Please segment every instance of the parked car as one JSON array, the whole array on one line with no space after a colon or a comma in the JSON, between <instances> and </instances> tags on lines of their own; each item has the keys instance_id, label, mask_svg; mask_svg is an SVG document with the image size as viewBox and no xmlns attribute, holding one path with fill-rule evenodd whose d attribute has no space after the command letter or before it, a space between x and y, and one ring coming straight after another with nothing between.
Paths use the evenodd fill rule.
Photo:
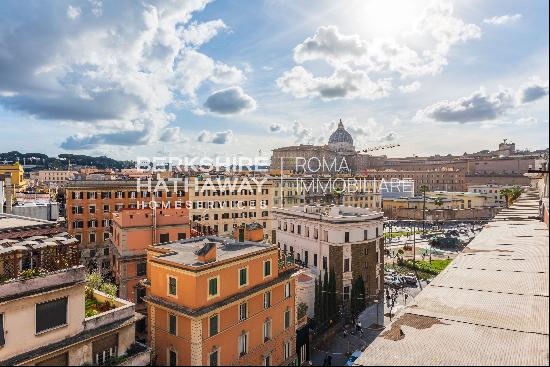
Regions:
<instances>
[{"instance_id":1,"label":"parked car","mask_svg":"<svg viewBox=\"0 0 550 367\"><path fill-rule=\"evenodd\" d=\"M346 366L353 366L353 364L359 357L362 353L361 351L357 350L358 351L354 351L347 361L346 364Z\"/></svg>"},{"instance_id":2,"label":"parked car","mask_svg":"<svg viewBox=\"0 0 550 367\"><path fill-rule=\"evenodd\" d=\"M417 280L416 276L412 275L405 275L401 276L401 278L406 284L411 285L415 285L417 284Z\"/></svg>"}]
</instances>

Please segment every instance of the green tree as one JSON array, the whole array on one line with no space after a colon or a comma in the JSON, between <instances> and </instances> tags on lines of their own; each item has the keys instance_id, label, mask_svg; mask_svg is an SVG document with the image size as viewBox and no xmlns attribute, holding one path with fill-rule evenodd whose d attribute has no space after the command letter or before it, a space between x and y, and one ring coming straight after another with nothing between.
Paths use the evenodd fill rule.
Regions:
<instances>
[{"instance_id":1,"label":"green tree","mask_svg":"<svg viewBox=\"0 0 550 367\"><path fill-rule=\"evenodd\" d=\"M323 315L324 321L326 321L330 319L330 313L329 315L330 310L329 301L330 298L329 293L329 282L328 275L329 277L328 271L324 271L322 293L323 307Z\"/></svg>"},{"instance_id":2,"label":"green tree","mask_svg":"<svg viewBox=\"0 0 550 367\"><path fill-rule=\"evenodd\" d=\"M315 280L315 291L314 304L314 308L315 320L320 323L321 321L322 314L321 307L321 289L320 282L321 284L321 279L319 276L319 278Z\"/></svg>"},{"instance_id":3,"label":"green tree","mask_svg":"<svg viewBox=\"0 0 550 367\"><path fill-rule=\"evenodd\" d=\"M426 194L429 190L429 187L425 185L422 185L419 189L421 193L422 191L423 197L423 203L422 216L423 228L423 232L425 232L425 221L426 203Z\"/></svg>"},{"instance_id":4,"label":"green tree","mask_svg":"<svg viewBox=\"0 0 550 367\"><path fill-rule=\"evenodd\" d=\"M365 308L366 304L364 282L362 276L358 276L353 282L352 285L350 305L350 312L355 319Z\"/></svg>"},{"instance_id":5,"label":"green tree","mask_svg":"<svg viewBox=\"0 0 550 367\"><path fill-rule=\"evenodd\" d=\"M336 284L336 276L333 268L332 267L330 272L329 279L329 291L328 296L329 310L328 314L331 319L336 319L337 309Z\"/></svg>"}]
</instances>

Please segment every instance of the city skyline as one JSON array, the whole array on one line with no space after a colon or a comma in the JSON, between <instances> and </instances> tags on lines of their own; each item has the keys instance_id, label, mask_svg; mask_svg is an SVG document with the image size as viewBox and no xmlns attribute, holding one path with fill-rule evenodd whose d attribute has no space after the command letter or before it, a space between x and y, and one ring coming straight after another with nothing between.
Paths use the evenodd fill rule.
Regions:
<instances>
[{"instance_id":1,"label":"city skyline","mask_svg":"<svg viewBox=\"0 0 550 367\"><path fill-rule=\"evenodd\" d=\"M341 118L360 149L392 143L401 146L383 153L392 156L455 154L492 149L505 138L515 142L518 149L545 149L548 145L548 33L547 2L384 2L316 2L314 7L283 0L258 2L217 1L116 3L86 2L27 3L5 2L0 5L0 43L4 45L0 58L0 118L2 151L42 152L52 156L62 153L105 155L118 159L171 154L175 156L252 155L279 147L303 143L324 144ZM120 15L123 10L128 20L120 25Z\"/></svg>"}]
</instances>

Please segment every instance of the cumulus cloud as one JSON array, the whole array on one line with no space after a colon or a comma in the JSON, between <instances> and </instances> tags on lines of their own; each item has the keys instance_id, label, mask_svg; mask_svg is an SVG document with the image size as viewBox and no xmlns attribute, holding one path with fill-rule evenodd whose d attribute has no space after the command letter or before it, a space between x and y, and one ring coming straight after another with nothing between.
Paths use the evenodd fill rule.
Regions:
<instances>
[{"instance_id":1,"label":"cumulus cloud","mask_svg":"<svg viewBox=\"0 0 550 367\"><path fill-rule=\"evenodd\" d=\"M344 66L338 69L329 77L316 77L308 71L303 66L297 66L286 72L277 80L277 84L283 91L291 94L298 98L309 97L319 97L325 100L345 98L347 99L354 98L376 99L387 96L392 87L390 79L383 79L376 82L372 81L366 72L361 70L354 70Z\"/></svg>"},{"instance_id":2,"label":"cumulus cloud","mask_svg":"<svg viewBox=\"0 0 550 367\"><path fill-rule=\"evenodd\" d=\"M231 87L229 88L217 91L210 95L204 104L204 107L210 112L224 115L237 114L250 111L256 108L256 103L253 98L243 92L242 88L238 87Z\"/></svg>"},{"instance_id":3,"label":"cumulus cloud","mask_svg":"<svg viewBox=\"0 0 550 367\"><path fill-rule=\"evenodd\" d=\"M11 1L0 14L0 105L10 110L24 113L42 119L53 119L77 123L90 123L89 134L72 136L61 145L66 149L89 149L105 144L138 145L181 138L181 133L170 126L173 116L166 112L170 107L197 107L196 91L207 82L213 85L238 85L244 78L242 70L215 60L196 49L227 28L222 20L217 20L201 23L192 20L194 14L204 9L209 0L177 1L146 0L142 1L122 0L116 2L59 0L54 3ZM116 130L113 126L123 126L125 130ZM121 13L125 19L121 22Z\"/></svg>"},{"instance_id":4,"label":"cumulus cloud","mask_svg":"<svg viewBox=\"0 0 550 367\"><path fill-rule=\"evenodd\" d=\"M501 25L512 24L516 22L523 17L522 16L522 15L518 13L518 14L509 15L495 16L488 18L483 19L483 23L487 24L496 25Z\"/></svg>"},{"instance_id":5,"label":"cumulus cloud","mask_svg":"<svg viewBox=\"0 0 550 367\"><path fill-rule=\"evenodd\" d=\"M533 78L521 86L518 91L517 96L520 103L527 103L535 101L548 95L549 91L548 81L544 82L537 78Z\"/></svg>"},{"instance_id":6,"label":"cumulus cloud","mask_svg":"<svg viewBox=\"0 0 550 367\"><path fill-rule=\"evenodd\" d=\"M273 133L277 133L281 132L286 131L286 130L283 125L276 123L272 123L269 128L269 132Z\"/></svg>"},{"instance_id":7,"label":"cumulus cloud","mask_svg":"<svg viewBox=\"0 0 550 367\"><path fill-rule=\"evenodd\" d=\"M416 21L411 32L419 38L425 39L434 46L429 49L415 49L392 38L382 38L362 39L356 34L343 34L333 25L319 27L313 36L307 38L294 48L294 61L299 65L284 73L277 81L277 85L285 92L298 98L319 97L324 99L341 98L378 98L386 96L389 89L389 81L394 74L404 77L431 75L438 74L447 63L447 56L452 45L481 37L481 30L477 25L465 23L453 15L453 5L448 2L439 2L427 6ZM330 77L316 77L302 65L307 62L316 60L325 61L335 69Z\"/></svg>"},{"instance_id":8,"label":"cumulus cloud","mask_svg":"<svg viewBox=\"0 0 550 367\"><path fill-rule=\"evenodd\" d=\"M403 93L412 93L420 89L421 87L421 83L417 81L415 81L411 83L406 85L402 85L397 88Z\"/></svg>"},{"instance_id":9,"label":"cumulus cloud","mask_svg":"<svg viewBox=\"0 0 550 367\"><path fill-rule=\"evenodd\" d=\"M501 117L506 113L524 104L529 103L542 98L548 95L548 81L544 82L537 78L532 78L531 80L521 85L515 93L509 89L501 88L498 92L492 93L487 93L483 87L469 96L450 101L446 100L438 102L418 111L414 119L417 121L422 121L427 119L442 122L452 122L465 123L481 121L491 121L496 120Z\"/></svg>"},{"instance_id":10,"label":"cumulus cloud","mask_svg":"<svg viewBox=\"0 0 550 367\"><path fill-rule=\"evenodd\" d=\"M442 122L456 122L463 123L490 120L494 120L503 115L508 110L514 106L514 101L513 94L508 90L502 90L498 92L490 94L486 92L484 88L481 88L469 96L450 101L446 100L431 105L422 110L418 111L415 118L416 120L429 119Z\"/></svg>"},{"instance_id":11,"label":"cumulus cloud","mask_svg":"<svg viewBox=\"0 0 550 367\"><path fill-rule=\"evenodd\" d=\"M234 134L233 134L232 130L223 131L219 132L212 133L208 131L204 130L199 133L197 137L197 141L202 143L223 144L227 144L233 141Z\"/></svg>"}]
</instances>

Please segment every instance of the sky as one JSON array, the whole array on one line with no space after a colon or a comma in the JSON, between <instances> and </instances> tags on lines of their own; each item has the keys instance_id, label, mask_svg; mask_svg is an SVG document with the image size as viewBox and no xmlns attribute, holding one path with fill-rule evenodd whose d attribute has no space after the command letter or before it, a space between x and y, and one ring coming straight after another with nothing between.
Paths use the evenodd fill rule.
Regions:
<instances>
[{"instance_id":1,"label":"sky","mask_svg":"<svg viewBox=\"0 0 550 367\"><path fill-rule=\"evenodd\" d=\"M549 147L548 72L549 65L548 2L541 0L522 1L326 0L309 1L287 0L203 0L31 1L0 1L0 151L40 152L53 156L62 153L105 155L122 160L168 155L178 157L269 156L272 148L300 144L325 144L340 118L353 137L357 150L393 144L399 147L374 152L391 156L458 154L496 148L502 138L515 142L518 149L543 149Z\"/></svg>"}]
</instances>

